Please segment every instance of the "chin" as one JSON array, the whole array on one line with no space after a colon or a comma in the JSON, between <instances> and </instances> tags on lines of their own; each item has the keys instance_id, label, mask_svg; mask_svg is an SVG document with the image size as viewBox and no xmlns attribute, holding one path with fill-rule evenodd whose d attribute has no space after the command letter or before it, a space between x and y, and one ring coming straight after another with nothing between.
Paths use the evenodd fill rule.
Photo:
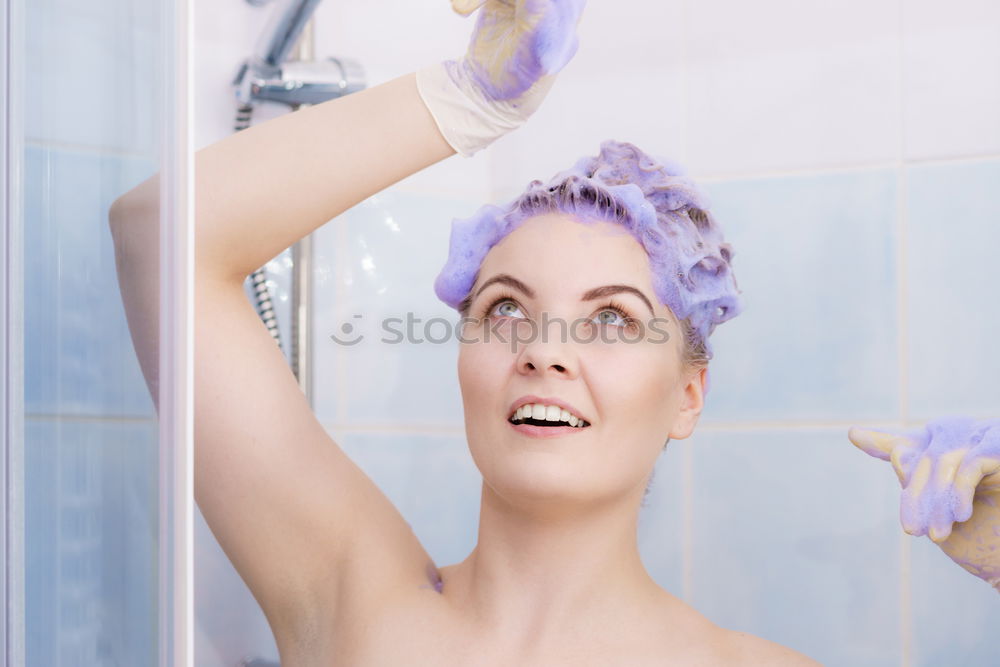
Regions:
<instances>
[{"instance_id":1,"label":"chin","mask_svg":"<svg viewBox=\"0 0 1000 667\"><path fill-rule=\"evenodd\" d=\"M494 493L510 504L528 510L557 510L606 501L627 492L627 484L621 483L615 471L597 461L551 450L518 451L505 442L503 447L482 457L473 450L472 454L486 485Z\"/></svg>"}]
</instances>

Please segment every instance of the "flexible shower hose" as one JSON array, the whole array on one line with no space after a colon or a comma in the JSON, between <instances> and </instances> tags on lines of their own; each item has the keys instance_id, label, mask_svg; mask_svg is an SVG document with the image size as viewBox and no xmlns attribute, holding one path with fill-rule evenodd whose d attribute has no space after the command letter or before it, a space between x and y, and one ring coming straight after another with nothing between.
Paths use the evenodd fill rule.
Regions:
<instances>
[{"instance_id":1,"label":"flexible shower hose","mask_svg":"<svg viewBox=\"0 0 1000 667\"><path fill-rule=\"evenodd\" d=\"M277 321L272 299L267 283L267 273L265 267L260 267L251 274L251 281L253 287L256 311L280 349L282 345ZM239 132L250 127L253 109L253 105L240 105L237 109L235 131Z\"/></svg>"}]
</instances>

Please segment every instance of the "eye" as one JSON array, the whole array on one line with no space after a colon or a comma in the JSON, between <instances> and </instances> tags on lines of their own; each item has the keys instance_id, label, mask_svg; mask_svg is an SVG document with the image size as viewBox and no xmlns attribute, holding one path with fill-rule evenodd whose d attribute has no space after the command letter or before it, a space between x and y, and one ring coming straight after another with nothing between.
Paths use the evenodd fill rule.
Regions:
<instances>
[{"instance_id":1,"label":"eye","mask_svg":"<svg viewBox=\"0 0 1000 667\"><path fill-rule=\"evenodd\" d=\"M512 316L515 312L519 311L519 307L511 300L503 300L498 305L499 310L500 308L499 314L503 316ZM506 312L502 309L507 308Z\"/></svg>"},{"instance_id":2,"label":"eye","mask_svg":"<svg viewBox=\"0 0 1000 667\"><path fill-rule=\"evenodd\" d=\"M626 318L620 313L616 309L606 308L599 311L597 318L600 324L616 324L616 320L619 319L625 320ZM610 317L600 318L605 315L610 315Z\"/></svg>"},{"instance_id":3,"label":"eye","mask_svg":"<svg viewBox=\"0 0 1000 667\"><path fill-rule=\"evenodd\" d=\"M635 325L635 321L624 309L617 305L609 304L601 309L595 318L598 324L608 324L623 327L627 327L631 328ZM610 313L610 317L606 316Z\"/></svg>"},{"instance_id":4,"label":"eye","mask_svg":"<svg viewBox=\"0 0 1000 667\"><path fill-rule=\"evenodd\" d=\"M490 317L496 314L502 317L513 317L516 312L521 309L512 298L507 296L502 296L492 302L485 310L483 317ZM498 313L498 307L500 310Z\"/></svg>"}]
</instances>

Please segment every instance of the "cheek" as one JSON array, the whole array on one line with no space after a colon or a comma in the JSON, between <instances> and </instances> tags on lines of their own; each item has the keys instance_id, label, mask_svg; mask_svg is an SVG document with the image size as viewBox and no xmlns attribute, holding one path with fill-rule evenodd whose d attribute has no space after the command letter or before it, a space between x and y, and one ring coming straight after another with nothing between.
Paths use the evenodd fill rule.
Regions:
<instances>
[{"instance_id":1,"label":"cheek","mask_svg":"<svg viewBox=\"0 0 1000 667\"><path fill-rule=\"evenodd\" d=\"M670 350L662 346L648 345L616 345L597 350L590 358L590 386L612 414L620 415L630 424L637 425L644 424L657 429L660 421L656 416L665 414L672 399L673 387L677 384L678 364Z\"/></svg>"},{"instance_id":2,"label":"cheek","mask_svg":"<svg viewBox=\"0 0 1000 667\"><path fill-rule=\"evenodd\" d=\"M457 363L460 388L467 414L483 408L483 402L488 399L495 400L501 384L506 365L510 364L510 355L501 354L502 350L498 351L491 345L479 343L460 344Z\"/></svg>"}]
</instances>

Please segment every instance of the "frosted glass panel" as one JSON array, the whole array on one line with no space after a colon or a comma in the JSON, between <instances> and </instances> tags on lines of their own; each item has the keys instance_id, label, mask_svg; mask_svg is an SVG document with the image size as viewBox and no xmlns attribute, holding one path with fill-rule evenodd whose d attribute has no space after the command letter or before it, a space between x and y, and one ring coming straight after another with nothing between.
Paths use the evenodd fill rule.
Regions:
<instances>
[{"instance_id":1,"label":"frosted glass panel","mask_svg":"<svg viewBox=\"0 0 1000 667\"><path fill-rule=\"evenodd\" d=\"M158 555L159 534L157 417L134 350L122 303L108 213L113 200L162 169L158 132L171 108L161 93L164 65L170 61L162 34L165 3L152 0L102 0L85 3L68 0L8 0L23 26L13 59L23 64L23 87L11 96L24 118L17 141L23 218L6 222L20 227L23 249L23 290L23 355L24 654L25 664L52 667L158 664Z\"/></svg>"}]
</instances>

